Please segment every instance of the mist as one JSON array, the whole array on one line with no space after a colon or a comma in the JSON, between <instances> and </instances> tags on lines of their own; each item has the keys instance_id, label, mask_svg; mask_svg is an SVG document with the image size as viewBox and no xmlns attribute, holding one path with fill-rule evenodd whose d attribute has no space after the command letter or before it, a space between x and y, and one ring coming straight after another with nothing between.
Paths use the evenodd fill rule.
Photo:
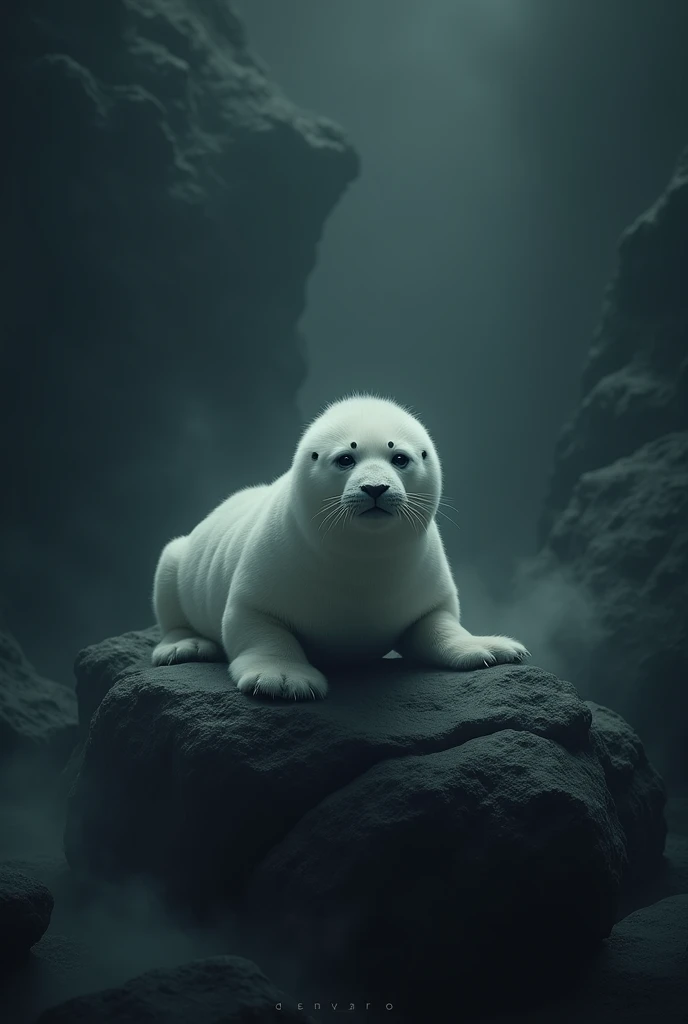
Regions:
<instances>
[{"instance_id":1,"label":"mist","mask_svg":"<svg viewBox=\"0 0 688 1024\"><path fill-rule=\"evenodd\" d=\"M325 112L346 127L361 154L362 175L327 223L301 326L307 343L309 373L298 395L303 419L313 418L327 401L358 389L387 394L414 409L433 435L444 463L446 496L458 510L458 531L444 520L441 528L465 598L465 614L471 627L482 629L464 572L470 565L490 594L503 595L517 560L535 551L535 532L556 439L579 395L581 369L613 267L619 235L662 189L683 145L688 109L688 67L685 60L688 8L678 0L610 0L604 3L531 0L375 0L296 0L244 0L240 5L252 47L287 94L306 108Z\"/></svg>"}]
</instances>

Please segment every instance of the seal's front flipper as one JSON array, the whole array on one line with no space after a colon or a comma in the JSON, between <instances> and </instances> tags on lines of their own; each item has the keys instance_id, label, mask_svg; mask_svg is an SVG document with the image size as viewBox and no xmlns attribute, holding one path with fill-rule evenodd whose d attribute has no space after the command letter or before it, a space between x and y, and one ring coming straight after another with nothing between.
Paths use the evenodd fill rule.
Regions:
<instances>
[{"instance_id":1,"label":"seal's front flipper","mask_svg":"<svg viewBox=\"0 0 688 1024\"><path fill-rule=\"evenodd\" d=\"M226 657L220 645L208 639L195 634L192 630L180 628L167 633L152 652L152 665L157 666L206 661L211 662L225 661Z\"/></svg>"}]
</instances>

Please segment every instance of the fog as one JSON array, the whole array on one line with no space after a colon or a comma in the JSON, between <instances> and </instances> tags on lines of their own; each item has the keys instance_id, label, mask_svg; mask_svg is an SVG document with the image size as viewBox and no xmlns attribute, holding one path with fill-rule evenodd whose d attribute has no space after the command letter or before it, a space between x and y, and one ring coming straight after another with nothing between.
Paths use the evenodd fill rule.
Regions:
<instances>
[{"instance_id":1,"label":"fog","mask_svg":"<svg viewBox=\"0 0 688 1024\"><path fill-rule=\"evenodd\" d=\"M534 551L536 525L557 434L576 403L581 368L614 264L618 236L660 193L684 142L688 115L688 6L680 0L440 0L241 0L251 45L293 101L339 120L361 152L362 176L341 202L326 227L302 325L307 340L309 372L299 398L304 418L313 417L326 401L358 388L391 395L414 409L433 434L444 462L447 498L457 507L459 531L443 520L443 533L455 568L471 567L462 584L468 626L488 628L472 621L472 578L498 598L516 561Z\"/></svg>"}]
</instances>

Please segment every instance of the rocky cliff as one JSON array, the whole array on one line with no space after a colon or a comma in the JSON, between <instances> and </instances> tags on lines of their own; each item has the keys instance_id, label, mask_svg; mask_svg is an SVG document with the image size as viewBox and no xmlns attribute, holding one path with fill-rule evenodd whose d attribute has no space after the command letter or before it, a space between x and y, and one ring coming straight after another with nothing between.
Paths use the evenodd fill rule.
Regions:
<instances>
[{"instance_id":1,"label":"rocky cliff","mask_svg":"<svg viewBox=\"0 0 688 1024\"><path fill-rule=\"evenodd\" d=\"M583 378L580 404L558 442L550 488L541 524L542 565L564 570L591 600L599 633L593 638L578 637L580 686L624 715L640 730L658 767L677 785L688 784L688 445L688 153L686 149L665 194L622 235L616 272L608 289L601 322L593 340Z\"/></svg>"},{"instance_id":2,"label":"rocky cliff","mask_svg":"<svg viewBox=\"0 0 688 1024\"><path fill-rule=\"evenodd\" d=\"M147 618L150 576L157 551L170 536L182 532L227 492L281 470L299 425L294 400L306 369L297 327L324 222L358 168L356 155L336 125L296 109L269 80L247 45L241 23L225 0L33 0L6 4L0 18L0 53L4 103L0 117L4 146L0 373L5 383L0 415L6 497L0 511L0 568L10 624L44 672L67 663L84 641Z\"/></svg>"}]
</instances>

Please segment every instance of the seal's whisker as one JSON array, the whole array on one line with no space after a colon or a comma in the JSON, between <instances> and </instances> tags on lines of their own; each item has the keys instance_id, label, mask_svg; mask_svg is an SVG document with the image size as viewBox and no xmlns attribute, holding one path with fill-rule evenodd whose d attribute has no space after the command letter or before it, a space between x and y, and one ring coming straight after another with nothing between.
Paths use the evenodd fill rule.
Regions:
<instances>
[{"instance_id":1,"label":"seal's whisker","mask_svg":"<svg viewBox=\"0 0 688 1024\"><path fill-rule=\"evenodd\" d=\"M427 530L429 521L429 517L427 518L423 515L422 511L416 508L410 503L406 506L408 511L420 524L423 532Z\"/></svg>"},{"instance_id":2,"label":"seal's whisker","mask_svg":"<svg viewBox=\"0 0 688 1024\"><path fill-rule=\"evenodd\" d=\"M443 505L458 515L458 511L454 507L440 501L438 508L436 510L436 514L442 515L460 529L457 523L456 524L452 518L442 511L442 510L439 506ZM415 498L414 500L418 503L420 507L423 507L430 512L430 503L428 502L424 505L424 499Z\"/></svg>"},{"instance_id":3,"label":"seal's whisker","mask_svg":"<svg viewBox=\"0 0 688 1024\"><path fill-rule=\"evenodd\" d=\"M327 527L322 534L322 538L326 537L328 532L336 522L339 515L339 510L323 521L323 523L319 526L321 531L323 527Z\"/></svg>"},{"instance_id":4,"label":"seal's whisker","mask_svg":"<svg viewBox=\"0 0 688 1024\"><path fill-rule=\"evenodd\" d=\"M331 518L335 518L342 509L342 506L337 506L334 508L330 509L325 517L319 525L319 532L324 527Z\"/></svg>"},{"instance_id":5,"label":"seal's whisker","mask_svg":"<svg viewBox=\"0 0 688 1024\"><path fill-rule=\"evenodd\" d=\"M346 516L347 510L345 506L340 506L337 512L325 533L322 539L324 540L327 535L333 527L339 523L342 518Z\"/></svg>"},{"instance_id":6,"label":"seal's whisker","mask_svg":"<svg viewBox=\"0 0 688 1024\"><path fill-rule=\"evenodd\" d=\"M329 509L322 509L320 515L327 512L325 519L319 524L318 529L321 529L329 519L331 515L334 515L337 511L337 506L333 507L335 508Z\"/></svg>"},{"instance_id":7,"label":"seal's whisker","mask_svg":"<svg viewBox=\"0 0 688 1024\"><path fill-rule=\"evenodd\" d=\"M330 500L327 504L323 503L323 506L311 517L311 521L326 512L336 508L339 503L339 499L335 500Z\"/></svg>"},{"instance_id":8,"label":"seal's whisker","mask_svg":"<svg viewBox=\"0 0 688 1024\"><path fill-rule=\"evenodd\" d=\"M431 492L416 492L408 491L407 493L415 497L425 497L434 500L436 496ZM448 495L444 494L443 493L440 497L449 501L455 500Z\"/></svg>"},{"instance_id":9,"label":"seal's whisker","mask_svg":"<svg viewBox=\"0 0 688 1024\"><path fill-rule=\"evenodd\" d=\"M333 511L332 509L322 509L317 513L311 517L311 522L316 519L320 516L323 515L328 512Z\"/></svg>"},{"instance_id":10,"label":"seal's whisker","mask_svg":"<svg viewBox=\"0 0 688 1024\"><path fill-rule=\"evenodd\" d=\"M426 511L430 509L429 503L425 503L421 500L413 496L407 495L407 504L422 510Z\"/></svg>"},{"instance_id":11,"label":"seal's whisker","mask_svg":"<svg viewBox=\"0 0 688 1024\"><path fill-rule=\"evenodd\" d=\"M448 508L452 511L459 515L459 510L454 507L454 506L442 501L438 502L438 507Z\"/></svg>"},{"instance_id":12,"label":"seal's whisker","mask_svg":"<svg viewBox=\"0 0 688 1024\"><path fill-rule=\"evenodd\" d=\"M446 494L442 494L438 497L434 494L430 492L416 492L408 491L407 493L411 496L430 500L434 502L436 500L446 504L453 502L455 499Z\"/></svg>"},{"instance_id":13,"label":"seal's whisker","mask_svg":"<svg viewBox=\"0 0 688 1024\"><path fill-rule=\"evenodd\" d=\"M405 508L401 505L397 513L401 517L399 518L404 518L407 522L411 523L410 517L408 515ZM411 524L414 525L414 530L415 532L415 524Z\"/></svg>"},{"instance_id":14,"label":"seal's whisker","mask_svg":"<svg viewBox=\"0 0 688 1024\"><path fill-rule=\"evenodd\" d=\"M412 515L414 519L419 525L420 530L423 535L428 527L427 522L419 516L418 512L416 512L412 509L408 509L408 512Z\"/></svg>"},{"instance_id":15,"label":"seal's whisker","mask_svg":"<svg viewBox=\"0 0 688 1024\"><path fill-rule=\"evenodd\" d=\"M448 520L453 525L458 529L460 529L459 525L450 517L440 509L438 507L435 514L439 515ZM424 507L423 511L430 512L430 509ZM423 506L418 506L421 508Z\"/></svg>"},{"instance_id":16,"label":"seal's whisker","mask_svg":"<svg viewBox=\"0 0 688 1024\"><path fill-rule=\"evenodd\" d=\"M345 505L342 509L341 514L338 516L333 525L341 527L342 529L345 527L347 520L349 516L349 510Z\"/></svg>"},{"instance_id":17,"label":"seal's whisker","mask_svg":"<svg viewBox=\"0 0 688 1024\"><path fill-rule=\"evenodd\" d=\"M424 501L434 505L435 501L432 495L424 493L407 492L408 496L416 499L422 502ZM460 514L458 509L448 501L440 498L437 502L438 506L443 506L455 512L457 515Z\"/></svg>"},{"instance_id":18,"label":"seal's whisker","mask_svg":"<svg viewBox=\"0 0 688 1024\"><path fill-rule=\"evenodd\" d=\"M453 525L458 529L460 529L459 525L450 517L444 513L441 509L437 509L437 514L442 516Z\"/></svg>"},{"instance_id":19,"label":"seal's whisker","mask_svg":"<svg viewBox=\"0 0 688 1024\"><path fill-rule=\"evenodd\" d=\"M408 507L404 505L401 506L401 511L414 530L414 532L417 536L419 534L419 530L417 521L412 515Z\"/></svg>"}]
</instances>

